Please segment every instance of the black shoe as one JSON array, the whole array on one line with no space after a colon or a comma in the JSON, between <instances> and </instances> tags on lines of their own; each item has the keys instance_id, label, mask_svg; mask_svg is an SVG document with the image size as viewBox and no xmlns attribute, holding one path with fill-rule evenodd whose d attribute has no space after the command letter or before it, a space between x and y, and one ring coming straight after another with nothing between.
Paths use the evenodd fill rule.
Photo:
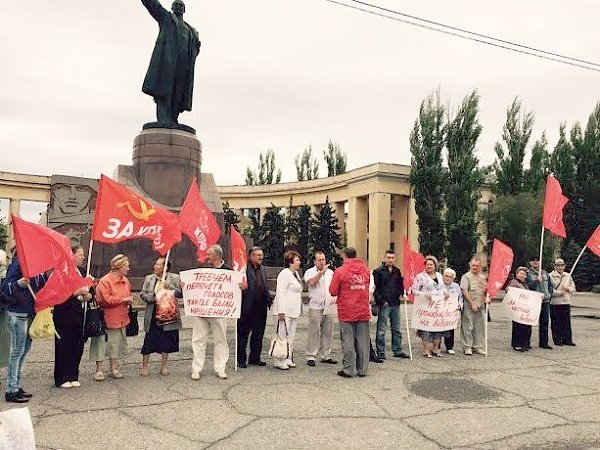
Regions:
<instances>
[{"instance_id":1,"label":"black shoe","mask_svg":"<svg viewBox=\"0 0 600 450\"><path fill-rule=\"evenodd\" d=\"M410 357L410 356L403 352L396 354L394 354L394 357L399 358L405 359L409 359Z\"/></svg>"},{"instance_id":2,"label":"black shoe","mask_svg":"<svg viewBox=\"0 0 600 450\"><path fill-rule=\"evenodd\" d=\"M28 398L20 397L19 392L7 393L9 392L5 393L5 398L6 402L19 403L25 403L29 401Z\"/></svg>"},{"instance_id":3,"label":"black shoe","mask_svg":"<svg viewBox=\"0 0 600 450\"><path fill-rule=\"evenodd\" d=\"M564 345L571 346L576 346L576 344L572 342L565 342Z\"/></svg>"},{"instance_id":4,"label":"black shoe","mask_svg":"<svg viewBox=\"0 0 600 450\"><path fill-rule=\"evenodd\" d=\"M386 360L386 358L384 354L379 354L375 357L382 360Z\"/></svg>"},{"instance_id":5,"label":"black shoe","mask_svg":"<svg viewBox=\"0 0 600 450\"><path fill-rule=\"evenodd\" d=\"M238 363L238 368L247 368L247 363L243 362L239 362L241 363Z\"/></svg>"},{"instance_id":6,"label":"black shoe","mask_svg":"<svg viewBox=\"0 0 600 450\"><path fill-rule=\"evenodd\" d=\"M555 342L554 341L554 345L559 346L563 346L563 343L559 341Z\"/></svg>"},{"instance_id":7,"label":"black shoe","mask_svg":"<svg viewBox=\"0 0 600 450\"><path fill-rule=\"evenodd\" d=\"M538 346L541 348L548 349L552 349L553 347L547 344L542 345Z\"/></svg>"},{"instance_id":8,"label":"black shoe","mask_svg":"<svg viewBox=\"0 0 600 450\"><path fill-rule=\"evenodd\" d=\"M338 361L332 359L332 358L329 358L321 360L321 363L330 364L334 365L338 363Z\"/></svg>"},{"instance_id":9,"label":"black shoe","mask_svg":"<svg viewBox=\"0 0 600 450\"><path fill-rule=\"evenodd\" d=\"M352 378L352 376L346 373L342 370L341 370L337 372L338 376L340 376L344 378Z\"/></svg>"},{"instance_id":10,"label":"black shoe","mask_svg":"<svg viewBox=\"0 0 600 450\"><path fill-rule=\"evenodd\" d=\"M365 374L358 374L358 377L364 377L367 375Z\"/></svg>"},{"instance_id":11,"label":"black shoe","mask_svg":"<svg viewBox=\"0 0 600 450\"><path fill-rule=\"evenodd\" d=\"M26 392L21 388L20 387L18 393L20 397L29 399L30 398L34 395L33 394Z\"/></svg>"},{"instance_id":12,"label":"black shoe","mask_svg":"<svg viewBox=\"0 0 600 450\"><path fill-rule=\"evenodd\" d=\"M316 364L314 360L308 360L307 363L307 365L311 367L315 367Z\"/></svg>"},{"instance_id":13,"label":"black shoe","mask_svg":"<svg viewBox=\"0 0 600 450\"><path fill-rule=\"evenodd\" d=\"M256 362L250 362L248 363L249 365L262 366L260 367L266 366L266 362L262 361L258 361Z\"/></svg>"},{"instance_id":14,"label":"black shoe","mask_svg":"<svg viewBox=\"0 0 600 450\"><path fill-rule=\"evenodd\" d=\"M533 348L529 345L522 347L527 350L527 351L532 349Z\"/></svg>"},{"instance_id":15,"label":"black shoe","mask_svg":"<svg viewBox=\"0 0 600 450\"><path fill-rule=\"evenodd\" d=\"M382 363L385 362L381 359L377 357L374 357L369 359L370 362L378 363Z\"/></svg>"}]
</instances>

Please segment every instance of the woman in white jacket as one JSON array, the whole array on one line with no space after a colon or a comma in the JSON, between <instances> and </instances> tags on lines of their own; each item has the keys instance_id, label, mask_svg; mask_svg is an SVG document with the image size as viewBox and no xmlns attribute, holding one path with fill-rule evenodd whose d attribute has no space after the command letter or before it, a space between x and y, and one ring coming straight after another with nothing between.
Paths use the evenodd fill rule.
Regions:
<instances>
[{"instance_id":1,"label":"woman in white jacket","mask_svg":"<svg viewBox=\"0 0 600 450\"><path fill-rule=\"evenodd\" d=\"M303 285L298 272L301 262L301 255L297 252L293 251L289 251L284 254L284 263L286 268L281 271L277 278L277 282L276 293L272 309L273 313L276 317L276 328L280 337L284 339L287 332L289 347L289 358L285 359L275 359L274 366L279 369L286 370L297 365L292 360L292 353L298 319L301 315L302 303L301 294L303 289Z\"/></svg>"}]
</instances>

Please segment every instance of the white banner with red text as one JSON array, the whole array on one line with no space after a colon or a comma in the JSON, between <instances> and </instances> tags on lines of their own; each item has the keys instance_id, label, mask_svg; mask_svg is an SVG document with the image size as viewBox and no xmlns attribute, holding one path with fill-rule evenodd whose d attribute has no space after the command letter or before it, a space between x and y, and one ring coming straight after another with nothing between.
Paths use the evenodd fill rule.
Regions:
<instances>
[{"instance_id":1,"label":"white banner with red text","mask_svg":"<svg viewBox=\"0 0 600 450\"><path fill-rule=\"evenodd\" d=\"M444 293L433 293L430 298L424 295L417 295L414 302L411 323L411 328L431 332L439 332L453 330L457 327L460 319L460 311L457 296L452 296L445 297Z\"/></svg>"},{"instance_id":2,"label":"white banner with red text","mask_svg":"<svg viewBox=\"0 0 600 450\"><path fill-rule=\"evenodd\" d=\"M199 268L180 272L180 277L185 286L182 287L185 316L193 316L223 318L239 318L241 311L241 291L239 284L242 280L242 274L236 271L220 269L204 268Z\"/></svg>"},{"instance_id":3,"label":"white banner with red text","mask_svg":"<svg viewBox=\"0 0 600 450\"><path fill-rule=\"evenodd\" d=\"M509 319L515 322L527 325L537 326L539 319L543 297L543 293L513 287L509 287L503 300L502 304Z\"/></svg>"}]
</instances>

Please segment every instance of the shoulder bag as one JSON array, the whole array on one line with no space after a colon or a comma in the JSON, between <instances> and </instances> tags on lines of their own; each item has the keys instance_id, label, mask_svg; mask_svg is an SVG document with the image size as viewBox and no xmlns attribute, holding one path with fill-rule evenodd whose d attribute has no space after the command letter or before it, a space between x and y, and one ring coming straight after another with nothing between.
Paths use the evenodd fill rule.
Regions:
<instances>
[{"instance_id":1,"label":"shoulder bag","mask_svg":"<svg viewBox=\"0 0 600 450\"><path fill-rule=\"evenodd\" d=\"M278 332L281 321L282 320L278 320L276 329L275 334L271 342L269 353L273 358L280 359L285 359L289 358L290 354L289 350L288 333L287 326L284 319L283 321L286 331L285 338L280 338Z\"/></svg>"},{"instance_id":2,"label":"shoulder bag","mask_svg":"<svg viewBox=\"0 0 600 450\"><path fill-rule=\"evenodd\" d=\"M138 312L133 310L132 306L133 305L129 304L129 317L130 321L126 328L126 336L130 337L137 336L139 333Z\"/></svg>"}]
</instances>

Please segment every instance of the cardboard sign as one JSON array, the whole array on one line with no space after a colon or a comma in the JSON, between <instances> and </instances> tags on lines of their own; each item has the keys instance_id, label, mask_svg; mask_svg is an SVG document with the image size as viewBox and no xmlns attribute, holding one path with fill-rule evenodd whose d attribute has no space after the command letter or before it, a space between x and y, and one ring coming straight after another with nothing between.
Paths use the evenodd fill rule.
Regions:
<instances>
[{"instance_id":1,"label":"cardboard sign","mask_svg":"<svg viewBox=\"0 0 600 450\"><path fill-rule=\"evenodd\" d=\"M422 295L415 296L411 324L411 328L431 332L438 332L452 330L456 328L460 319L460 312L458 309L458 297L451 295L446 299L443 293L438 294L432 294L431 299L426 296Z\"/></svg>"},{"instance_id":2,"label":"cardboard sign","mask_svg":"<svg viewBox=\"0 0 600 450\"><path fill-rule=\"evenodd\" d=\"M522 324L535 326L538 325L539 318L543 296L540 292L522 289L514 287L509 287L502 303L509 319Z\"/></svg>"},{"instance_id":3,"label":"cardboard sign","mask_svg":"<svg viewBox=\"0 0 600 450\"><path fill-rule=\"evenodd\" d=\"M180 272L181 281L185 284L182 289L185 315L193 316L223 318L239 318L241 311L241 290L239 286L242 276L240 272L221 269L199 268Z\"/></svg>"}]
</instances>

